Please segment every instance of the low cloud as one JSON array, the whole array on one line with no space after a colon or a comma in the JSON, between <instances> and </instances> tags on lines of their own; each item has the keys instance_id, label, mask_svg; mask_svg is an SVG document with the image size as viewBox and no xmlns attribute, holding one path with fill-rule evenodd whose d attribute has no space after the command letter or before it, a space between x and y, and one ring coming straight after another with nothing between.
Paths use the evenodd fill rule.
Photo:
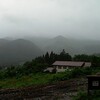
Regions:
<instances>
[{"instance_id":1,"label":"low cloud","mask_svg":"<svg viewBox=\"0 0 100 100\"><path fill-rule=\"evenodd\" d=\"M100 5L100 0L8 0L3 0L1 1L0 2L0 37L15 36L31 35L36 36L53 36L60 35L76 37L81 38L100 39L100 27L99 29L100 23L100 8L99 3Z\"/></svg>"}]
</instances>

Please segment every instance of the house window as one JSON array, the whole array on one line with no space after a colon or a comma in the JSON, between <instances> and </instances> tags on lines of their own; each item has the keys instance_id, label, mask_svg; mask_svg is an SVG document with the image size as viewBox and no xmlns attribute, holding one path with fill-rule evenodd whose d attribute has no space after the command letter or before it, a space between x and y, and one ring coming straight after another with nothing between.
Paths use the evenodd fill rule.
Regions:
<instances>
[{"instance_id":1,"label":"house window","mask_svg":"<svg viewBox=\"0 0 100 100\"><path fill-rule=\"evenodd\" d=\"M68 67L64 66L63 69L66 69Z\"/></svg>"},{"instance_id":2,"label":"house window","mask_svg":"<svg viewBox=\"0 0 100 100\"><path fill-rule=\"evenodd\" d=\"M58 69L61 69L61 66L58 66Z\"/></svg>"}]
</instances>

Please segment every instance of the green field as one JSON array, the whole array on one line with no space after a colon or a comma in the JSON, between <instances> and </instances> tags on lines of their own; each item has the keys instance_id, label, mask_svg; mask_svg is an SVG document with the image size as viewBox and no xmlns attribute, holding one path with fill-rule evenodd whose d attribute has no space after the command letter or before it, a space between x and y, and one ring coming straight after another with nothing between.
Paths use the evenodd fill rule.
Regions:
<instances>
[{"instance_id":1,"label":"green field","mask_svg":"<svg viewBox=\"0 0 100 100\"><path fill-rule=\"evenodd\" d=\"M100 69L95 69L95 70L91 68L85 68L87 69L82 68L84 69L80 68L82 69L75 69L71 71L67 71L65 72L52 74L48 73L32 73L28 75L17 76L11 77L5 77L0 79L0 88L13 88L24 87L34 85L38 85L49 84L54 83L60 81L69 80L67 79L82 77L86 77L86 75L92 74L96 73L100 71Z\"/></svg>"}]
</instances>

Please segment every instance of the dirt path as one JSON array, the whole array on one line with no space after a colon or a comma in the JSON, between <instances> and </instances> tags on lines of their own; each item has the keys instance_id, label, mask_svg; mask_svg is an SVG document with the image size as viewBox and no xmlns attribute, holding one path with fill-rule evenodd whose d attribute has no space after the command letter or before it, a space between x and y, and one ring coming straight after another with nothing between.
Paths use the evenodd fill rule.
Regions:
<instances>
[{"instance_id":1,"label":"dirt path","mask_svg":"<svg viewBox=\"0 0 100 100\"><path fill-rule=\"evenodd\" d=\"M86 89L87 80L85 79L70 79L70 80L58 82L54 84L41 85L37 86L32 86L24 88L12 89L1 89L0 92L0 100L71 100L71 96L74 95L76 95L78 89L79 91L79 87L81 89Z\"/></svg>"}]
</instances>

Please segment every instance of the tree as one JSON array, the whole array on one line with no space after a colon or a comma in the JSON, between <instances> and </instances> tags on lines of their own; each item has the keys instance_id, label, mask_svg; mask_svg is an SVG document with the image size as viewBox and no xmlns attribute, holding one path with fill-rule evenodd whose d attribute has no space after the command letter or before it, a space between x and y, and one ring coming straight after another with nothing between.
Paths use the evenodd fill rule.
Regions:
<instances>
[{"instance_id":1,"label":"tree","mask_svg":"<svg viewBox=\"0 0 100 100\"><path fill-rule=\"evenodd\" d=\"M99 57L92 55L94 56L90 56L92 57L92 62L91 60L92 63L92 67L100 67L100 57Z\"/></svg>"},{"instance_id":2,"label":"tree","mask_svg":"<svg viewBox=\"0 0 100 100\"><path fill-rule=\"evenodd\" d=\"M50 62L49 55L48 51L45 55L45 62L49 64Z\"/></svg>"},{"instance_id":3,"label":"tree","mask_svg":"<svg viewBox=\"0 0 100 100\"><path fill-rule=\"evenodd\" d=\"M59 56L59 60L64 61L71 61L72 59L71 55L68 54L70 53L66 53L64 49L63 50L60 54Z\"/></svg>"},{"instance_id":4,"label":"tree","mask_svg":"<svg viewBox=\"0 0 100 100\"><path fill-rule=\"evenodd\" d=\"M91 61L91 56L84 54L80 54L82 55L75 55L73 58L74 61L88 61L86 62Z\"/></svg>"},{"instance_id":5,"label":"tree","mask_svg":"<svg viewBox=\"0 0 100 100\"><path fill-rule=\"evenodd\" d=\"M50 60L50 64L51 64L57 60L57 56L54 52L53 54L53 50L50 54L50 58L49 56Z\"/></svg>"}]
</instances>

